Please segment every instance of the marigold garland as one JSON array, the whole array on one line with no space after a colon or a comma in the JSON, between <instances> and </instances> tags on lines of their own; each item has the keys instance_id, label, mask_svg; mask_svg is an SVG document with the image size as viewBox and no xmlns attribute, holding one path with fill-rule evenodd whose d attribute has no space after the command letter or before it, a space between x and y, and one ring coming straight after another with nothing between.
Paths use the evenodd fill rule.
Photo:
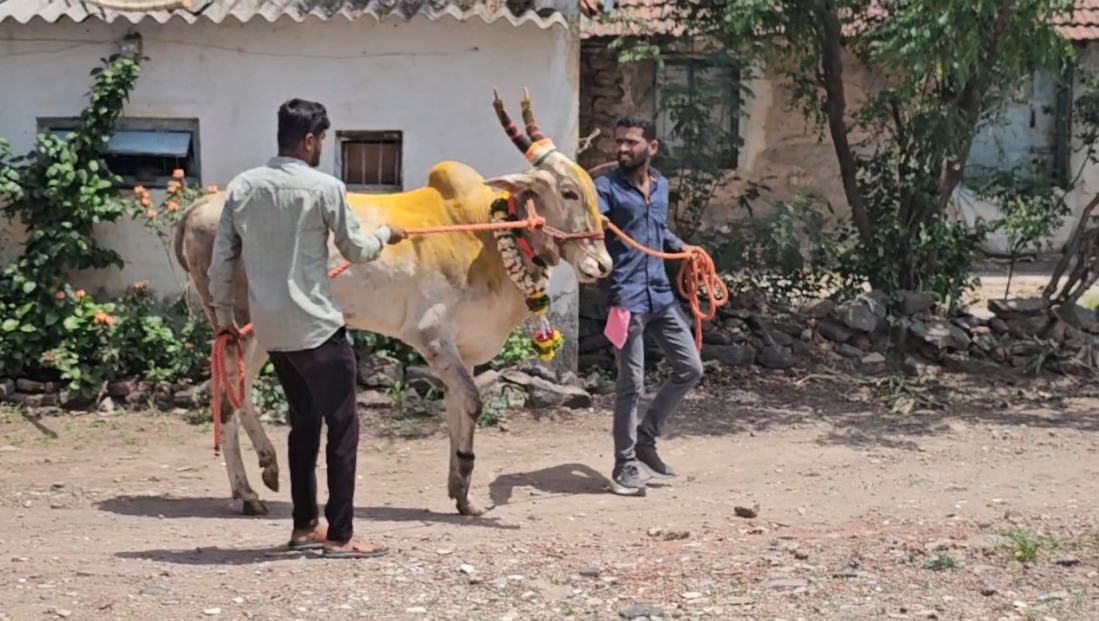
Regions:
<instances>
[{"instance_id":1,"label":"marigold garland","mask_svg":"<svg viewBox=\"0 0 1099 621\"><path fill-rule=\"evenodd\" d=\"M531 342L540 359L549 362L563 346L563 337L557 329L551 327L546 319L550 308L550 298L546 290L548 283L548 268L536 261L533 272L528 269L518 242L518 233L508 230L496 230L494 235L510 278L526 297L526 304L530 312L542 317L542 327L532 335ZM510 220L516 217L509 209L509 199L501 198L494 202L489 216L494 223Z\"/></svg>"}]
</instances>

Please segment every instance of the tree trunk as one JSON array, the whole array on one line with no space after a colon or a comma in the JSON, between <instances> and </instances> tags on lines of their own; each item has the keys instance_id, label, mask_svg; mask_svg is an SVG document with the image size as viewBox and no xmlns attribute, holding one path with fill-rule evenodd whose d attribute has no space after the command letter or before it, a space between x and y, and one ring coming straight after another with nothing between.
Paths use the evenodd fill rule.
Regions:
<instances>
[{"instance_id":1,"label":"tree trunk","mask_svg":"<svg viewBox=\"0 0 1099 621\"><path fill-rule=\"evenodd\" d=\"M857 183L857 169L854 155L849 142L845 116L846 105L845 96L841 39L841 25L834 4L829 2L827 6L818 12L821 23L819 42L822 57L821 64L820 83L826 95L823 107L827 117L830 133L840 168L842 182L845 194L852 212L852 217L862 240L868 243L873 237L873 225Z\"/></svg>"},{"instance_id":2,"label":"tree trunk","mask_svg":"<svg viewBox=\"0 0 1099 621\"><path fill-rule=\"evenodd\" d=\"M1060 288L1058 283L1075 258L1079 253L1087 233L1087 225L1091 217L1092 212L1099 206L1099 195L1096 195L1084 208L1069 240L1063 248L1061 257L1042 295L1043 301L1048 305Z\"/></svg>"}]
</instances>

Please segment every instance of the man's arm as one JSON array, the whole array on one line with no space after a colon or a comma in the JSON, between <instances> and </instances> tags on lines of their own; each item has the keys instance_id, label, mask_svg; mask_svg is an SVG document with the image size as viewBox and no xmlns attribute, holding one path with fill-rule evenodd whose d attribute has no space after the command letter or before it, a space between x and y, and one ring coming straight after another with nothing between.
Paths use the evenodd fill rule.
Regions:
<instances>
[{"instance_id":1,"label":"man's arm","mask_svg":"<svg viewBox=\"0 0 1099 621\"><path fill-rule=\"evenodd\" d=\"M665 223L663 239L665 252L682 252L688 247Z\"/></svg>"},{"instance_id":2,"label":"man's arm","mask_svg":"<svg viewBox=\"0 0 1099 621\"><path fill-rule=\"evenodd\" d=\"M600 213L609 219L610 215L612 200L612 195L609 181L605 175L597 179L595 184L597 192L598 206Z\"/></svg>"},{"instance_id":3,"label":"man's arm","mask_svg":"<svg viewBox=\"0 0 1099 621\"><path fill-rule=\"evenodd\" d=\"M227 189L226 197L221 214L213 248L212 260L207 272L212 306L214 310L218 329L235 329L236 324L234 308L235 304L233 284L233 279L236 263L239 259L241 251L241 239L235 228L233 220L234 210L237 202L236 187Z\"/></svg>"},{"instance_id":4,"label":"man's arm","mask_svg":"<svg viewBox=\"0 0 1099 621\"><path fill-rule=\"evenodd\" d=\"M323 212L325 223L332 232L336 246L344 258L353 263L365 263L376 259L381 253L387 243L399 241L405 237L403 231L383 225L372 234L364 233L358 221L354 216L347 203L345 186L341 183L329 192L324 203Z\"/></svg>"}]
</instances>

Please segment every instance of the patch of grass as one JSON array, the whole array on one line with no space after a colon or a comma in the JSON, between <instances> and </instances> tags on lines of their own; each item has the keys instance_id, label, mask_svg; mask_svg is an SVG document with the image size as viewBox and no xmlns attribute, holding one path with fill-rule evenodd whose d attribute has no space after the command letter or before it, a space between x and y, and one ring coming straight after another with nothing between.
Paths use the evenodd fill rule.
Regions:
<instances>
[{"instance_id":1,"label":"patch of grass","mask_svg":"<svg viewBox=\"0 0 1099 621\"><path fill-rule=\"evenodd\" d=\"M211 417L211 413L203 410L188 410L184 417L185 421L189 424L199 426L212 424Z\"/></svg>"},{"instance_id":2,"label":"patch of grass","mask_svg":"<svg viewBox=\"0 0 1099 621\"><path fill-rule=\"evenodd\" d=\"M504 385L499 390L484 401L482 412L477 422L479 427L497 427L506 421L506 415L510 412L522 408L526 400L526 395L522 389L514 386Z\"/></svg>"},{"instance_id":3,"label":"patch of grass","mask_svg":"<svg viewBox=\"0 0 1099 621\"><path fill-rule=\"evenodd\" d=\"M434 417L440 413L439 391L433 386L422 399L406 384L402 382L397 382L386 391L393 403L393 419L398 420L406 420L430 418Z\"/></svg>"},{"instance_id":4,"label":"patch of grass","mask_svg":"<svg viewBox=\"0 0 1099 621\"><path fill-rule=\"evenodd\" d=\"M0 423L4 423L4 424L17 422L23 418L22 413L13 408L5 406L0 406Z\"/></svg>"},{"instance_id":5,"label":"patch of grass","mask_svg":"<svg viewBox=\"0 0 1099 621\"><path fill-rule=\"evenodd\" d=\"M943 571L957 569L959 565L956 559L948 555L942 554L928 561L924 564L924 568L934 571Z\"/></svg>"},{"instance_id":6,"label":"patch of grass","mask_svg":"<svg viewBox=\"0 0 1099 621\"><path fill-rule=\"evenodd\" d=\"M1002 533L1009 541L1009 547L1014 558L1023 563L1031 563L1037 560L1042 547L1047 547L1048 543L1038 538L1032 537L1026 533L1020 530L1012 530Z\"/></svg>"}]
</instances>

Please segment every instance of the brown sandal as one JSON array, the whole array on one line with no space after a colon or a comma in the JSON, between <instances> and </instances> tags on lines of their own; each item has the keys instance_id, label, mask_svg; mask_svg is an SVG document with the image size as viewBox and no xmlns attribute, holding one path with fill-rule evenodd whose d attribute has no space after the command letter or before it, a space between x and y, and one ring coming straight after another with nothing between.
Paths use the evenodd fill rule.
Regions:
<instances>
[{"instance_id":1,"label":"brown sandal","mask_svg":"<svg viewBox=\"0 0 1099 621\"><path fill-rule=\"evenodd\" d=\"M388 552L387 548L378 544L374 544L363 538L354 536L349 540L342 544L331 542L324 543L324 556L327 558L342 559L349 558L371 558L383 556Z\"/></svg>"},{"instance_id":2,"label":"brown sandal","mask_svg":"<svg viewBox=\"0 0 1099 621\"><path fill-rule=\"evenodd\" d=\"M323 525L318 525L311 528L296 530L292 532L288 547L291 551L300 551L315 550L323 547L325 543L327 535L327 527Z\"/></svg>"}]
</instances>

